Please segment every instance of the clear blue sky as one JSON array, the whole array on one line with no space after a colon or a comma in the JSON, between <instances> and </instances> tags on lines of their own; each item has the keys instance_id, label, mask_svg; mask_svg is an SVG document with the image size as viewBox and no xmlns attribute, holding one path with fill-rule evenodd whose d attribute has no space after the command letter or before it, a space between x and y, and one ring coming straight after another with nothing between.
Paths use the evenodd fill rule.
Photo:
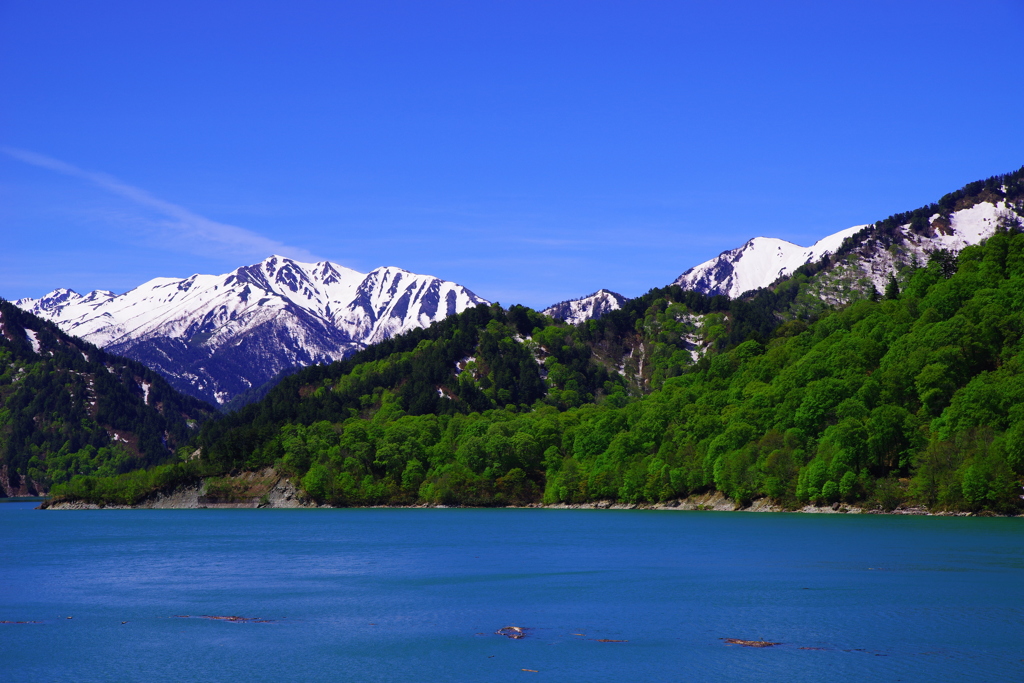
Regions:
<instances>
[{"instance_id":1,"label":"clear blue sky","mask_svg":"<svg viewBox=\"0 0 1024 683\"><path fill-rule=\"evenodd\" d=\"M538 307L605 287L633 296L670 282L685 269L760 234L806 244L836 230L918 207L967 182L1024 166L1024 4L1018 0L867 2L500 2L124 1L1 0L0 10L0 257L0 297L41 296L55 287L124 291L152 277L225 272L276 252L332 260L363 271L388 264L453 280L492 300Z\"/></svg>"}]
</instances>

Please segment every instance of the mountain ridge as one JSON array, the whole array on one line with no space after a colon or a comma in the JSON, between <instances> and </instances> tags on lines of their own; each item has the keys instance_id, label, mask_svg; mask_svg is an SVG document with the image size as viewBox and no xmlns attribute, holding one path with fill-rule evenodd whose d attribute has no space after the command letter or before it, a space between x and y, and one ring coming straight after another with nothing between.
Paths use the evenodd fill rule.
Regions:
<instances>
[{"instance_id":1,"label":"mountain ridge","mask_svg":"<svg viewBox=\"0 0 1024 683\"><path fill-rule=\"evenodd\" d=\"M14 303L60 325L64 330L156 369L180 391L223 405L298 367L337 361L366 346L486 302L461 285L389 266L364 274L324 260L312 265L275 256L219 276L195 274L187 278L156 278L120 295L101 289L83 295L60 288L39 299L22 299ZM851 227L826 236L806 248L777 238L757 237L683 272L672 285L703 294L738 298L760 289L777 287L787 279L800 290L788 315L805 316L861 298L877 296L891 277L941 251L954 253L982 241L999 229L1019 225L1024 213L1024 168L1017 171L969 184L930 205L871 224ZM628 298L603 288L590 295L549 306L543 313L575 325L622 308Z\"/></svg>"},{"instance_id":2,"label":"mountain ridge","mask_svg":"<svg viewBox=\"0 0 1024 683\"><path fill-rule=\"evenodd\" d=\"M957 252L968 246L976 245L991 235L1016 213L1010 201L985 201L945 214L938 211L929 216L925 226L915 225L913 219L898 225L882 248L869 251L863 246L872 241L879 242L880 225L885 222L850 227L827 236L807 248L776 238L758 237L684 272L673 284L711 294L723 294L735 298L747 292L771 285L794 274L802 266L815 264L828 257L840 255L847 240L859 237L861 246L855 266L867 286L883 289L889 275L916 258L920 262L925 262L929 254L942 249ZM894 251L888 248L894 245L898 248Z\"/></svg>"},{"instance_id":3,"label":"mountain ridge","mask_svg":"<svg viewBox=\"0 0 1024 683\"><path fill-rule=\"evenodd\" d=\"M540 313L566 322L570 324L577 324L586 320L598 318L611 311L620 309L628 298L618 293L602 288L595 292L580 298L563 301L552 305L544 309Z\"/></svg>"},{"instance_id":4,"label":"mountain ridge","mask_svg":"<svg viewBox=\"0 0 1024 683\"><path fill-rule=\"evenodd\" d=\"M115 353L141 361L163 374L178 389L218 405L292 367L337 361L366 346L416 327L421 327L486 301L461 285L394 267L382 267L365 274L328 261L310 264L274 255L259 263L241 267L221 275L196 274L186 278L157 277L121 295L102 289L82 295L63 287L37 299L20 299L14 304L58 325L61 329Z\"/></svg>"},{"instance_id":5,"label":"mountain ridge","mask_svg":"<svg viewBox=\"0 0 1024 683\"><path fill-rule=\"evenodd\" d=\"M957 253L967 247L979 244L998 230L1018 226L1024 218L1024 167L1016 171L969 183L960 189L943 196L938 202L873 223L849 227L826 236L806 248L779 238L759 236L684 271L672 284L708 295L723 295L735 299L759 289L775 286L801 272L819 280L812 285L802 283L812 295L828 306L842 305L885 289L888 279L906 267L927 262L931 254L941 251ZM590 296L558 303L545 311L564 310L576 323L602 316L606 311L595 308L588 314Z\"/></svg>"}]
</instances>

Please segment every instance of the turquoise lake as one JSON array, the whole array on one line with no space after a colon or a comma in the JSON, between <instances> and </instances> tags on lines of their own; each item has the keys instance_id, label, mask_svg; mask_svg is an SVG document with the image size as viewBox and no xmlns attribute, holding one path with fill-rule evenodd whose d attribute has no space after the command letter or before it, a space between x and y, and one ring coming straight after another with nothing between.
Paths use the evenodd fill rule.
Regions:
<instances>
[{"instance_id":1,"label":"turquoise lake","mask_svg":"<svg viewBox=\"0 0 1024 683\"><path fill-rule=\"evenodd\" d=\"M956 518L660 511L429 509L36 511L31 503L0 504L0 621L0 633L0 668L8 680L57 681L713 681L1024 681L1024 519ZM778 641L780 646L758 649L726 644L723 638ZM526 627L526 637L512 640L494 632L505 626ZM204 619L203 615L260 619L243 622Z\"/></svg>"}]
</instances>

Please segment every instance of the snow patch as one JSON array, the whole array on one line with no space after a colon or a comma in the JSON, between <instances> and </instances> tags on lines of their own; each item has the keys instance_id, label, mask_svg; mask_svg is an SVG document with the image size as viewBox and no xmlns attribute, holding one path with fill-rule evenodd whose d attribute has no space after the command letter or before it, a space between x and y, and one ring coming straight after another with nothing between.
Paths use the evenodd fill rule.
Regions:
<instances>
[{"instance_id":1,"label":"snow patch","mask_svg":"<svg viewBox=\"0 0 1024 683\"><path fill-rule=\"evenodd\" d=\"M468 356L461 359L455 363L455 374L458 375L464 371L468 364L476 361L476 357L472 356Z\"/></svg>"},{"instance_id":2,"label":"snow patch","mask_svg":"<svg viewBox=\"0 0 1024 683\"><path fill-rule=\"evenodd\" d=\"M27 337L33 349L34 353L39 354L41 353L41 345L38 339L38 335L36 331L26 328L25 331Z\"/></svg>"}]
</instances>

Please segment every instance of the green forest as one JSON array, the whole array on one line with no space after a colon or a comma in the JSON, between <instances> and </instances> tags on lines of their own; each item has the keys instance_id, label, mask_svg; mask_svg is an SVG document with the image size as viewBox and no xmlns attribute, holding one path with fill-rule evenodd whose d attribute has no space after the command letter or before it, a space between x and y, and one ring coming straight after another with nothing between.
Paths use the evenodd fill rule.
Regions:
<instances>
[{"instance_id":1,"label":"green forest","mask_svg":"<svg viewBox=\"0 0 1024 683\"><path fill-rule=\"evenodd\" d=\"M158 374L136 362L108 354L92 345L63 333L54 325L25 312L5 300L0 300L0 471L4 480L3 490L34 494L69 481L75 475L111 476L163 463L174 456L175 448L184 446L216 412L211 406L173 390ZM29 335L34 335L38 351L34 347Z\"/></svg>"}]
</instances>

